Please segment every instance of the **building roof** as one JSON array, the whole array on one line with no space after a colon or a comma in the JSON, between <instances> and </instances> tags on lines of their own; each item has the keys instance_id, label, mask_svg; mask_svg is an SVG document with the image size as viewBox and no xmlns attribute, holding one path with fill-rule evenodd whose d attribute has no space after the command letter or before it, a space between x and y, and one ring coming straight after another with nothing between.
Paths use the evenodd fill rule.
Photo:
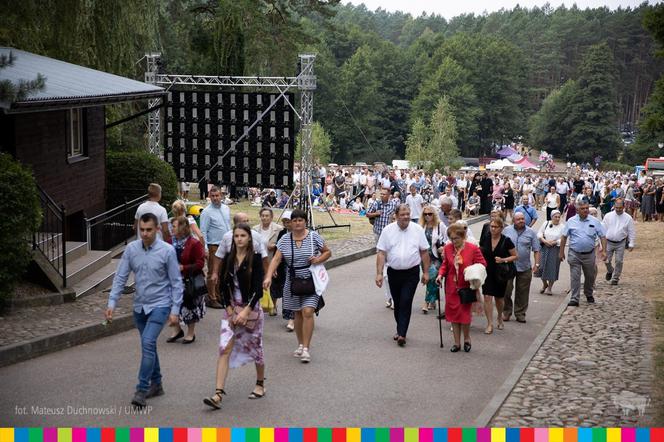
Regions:
<instances>
[{"instance_id":1,"label":"building roof","mask_svg":"<svg viewBox=\"0 0 664 442\"><path fill-rule=\"evenodd\" d=\"M41 73L45 78L45 86L42 90L31 93L25 99L9 103L0 101L0 108L8 112L24 112L115 103L140 99L157 98L166 94L163 88L138 81L20 50L6 47L0 47L0 54L9 56L10 51L14 56L13 64L0 69L0 81L8 80L15 84L22 80L33 80Z\"/></svg>"}]
</instances>

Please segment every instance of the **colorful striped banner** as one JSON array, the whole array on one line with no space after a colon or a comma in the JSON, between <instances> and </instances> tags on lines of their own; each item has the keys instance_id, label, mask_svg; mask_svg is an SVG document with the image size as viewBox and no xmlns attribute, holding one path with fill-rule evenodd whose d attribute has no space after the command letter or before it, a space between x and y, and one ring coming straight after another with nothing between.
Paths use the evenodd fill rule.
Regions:
<instances>
[{"instance_id":1,"label":"colorful striped banner","mask_svg":"<svg viewBox=\"0 0 664 442\"><path fill-rule=\"evenodd\" d=\"M664 428L462 428L418 428L414 427L398 428L249 428L98 428L0 428L0 442L664 442Z\"/></svg>"}]
</instances>

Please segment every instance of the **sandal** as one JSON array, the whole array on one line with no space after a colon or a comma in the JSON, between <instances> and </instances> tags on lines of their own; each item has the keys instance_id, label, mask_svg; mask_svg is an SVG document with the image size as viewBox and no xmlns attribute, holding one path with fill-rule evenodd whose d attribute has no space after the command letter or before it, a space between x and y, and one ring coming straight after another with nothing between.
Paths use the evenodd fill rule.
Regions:
<instances>
[{"instance_id":1,"label":"sandal","mask_svg":"<svg viewBox=\"0 0 664 442\"><path fill-rule=\"evenodd\" d=\"M263 398L266 392L264 386L264 379L262 380L257 380L256 383L256 387L260 387L263 389L263 393L257 393L254 389L248 397L248 399L258 399Z\"/></svg>"},{"instance_id":2,"label":"sandal","mask_svg":"<svg viewBox=\"0 0 664 442\"><path fill-rule=\"evenodd\" d=\"M215 394L210 397L208 397L204 398L203 403L215 409L219 409L221 408L222 400L222 395L226 395L226 392L222 389L216 389Z\"/></svg>"},{"instance_id":3,"label":"sandal","mask_svg":"<svg viewBox=\"0 0 664 442\"><path fill-rule=\"evenodd\" d=\"M503 322L499 322L497 325L497 329L499 330L503 330L504 329L504 325Z\"/></svg>"},{"instance_id":4,"label":"sandal","mask_svg":"<svg viewBox=\"0 0 664 442\"><path fill-rule=\"evenodd\" d=\"M484 334L485 334L489 335L493 333L493 326L490 325L489 327L488 325L484 332Z\"/></svg>"},{"instance_id":5,"label":"sandal","mask_svg":"<svg viewBox=\"0 0 664 442\"><path fill-rule=\"evenodd\" d=\"M450 349L451 352L458 352L460 349L461 348L457 345L453 345Z\"/></svg>"},{"instance_id":6,"label":"sandal","mask_svg":"<svg viewBox=\"0 0 664 442\"><path fill-rule=\"evenodd\" d=\"M471 348L471 343L469 342L464 342L464 346L463 347L465 352L470 352Z\"/></svg>"},{"instance_id":7,"label":"sandal","mask_svg":"<svg viewBox=\"0 0 664 442\"><path fill-rule=\"evenodd\" d=\"M422 314L428 314L428 307L424 306L426 307L422 307L421 312L422 310Z\"/></svg>"}]
</instances>

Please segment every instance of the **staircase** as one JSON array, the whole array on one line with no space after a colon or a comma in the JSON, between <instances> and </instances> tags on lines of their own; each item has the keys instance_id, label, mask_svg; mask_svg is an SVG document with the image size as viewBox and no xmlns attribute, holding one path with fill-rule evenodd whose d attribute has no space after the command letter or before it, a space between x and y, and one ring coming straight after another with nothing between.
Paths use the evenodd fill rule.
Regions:
<instances>
[{"instance_id":1,"label":"staircase","mask_svg":"<svg viewBox=\"0 0 664 442\"><path fill-rule=\"evenodd\" d=\"M63 287L63 277L52 270L52 266L47 265L42 254L34 253L33 258L56 288L65 302L70 301L99 292L111 286L123 248L118 250L106 251L88 250L88 242L78 242L69 241L65 242L66 276L67 287ZM52 258L52 262L62 260L62 255Z\"/></svg>"},{"instance_id":2,"label":"staircase","mask_svg":"<svg viewBox=\"0 0 664 442\"><path fill-rule=\"evenodd\" d=\"M68 241L65 235L66 211L49 197L43 190L39 188L43 219L39 230L33 233L32 241L33 259L58 292L39 300L35 300L30 305L56 304L71 301L97 293L111 286L120 257L127 242L134 236L132 228L133 214L137 205L146 198L141 197L86 221L87 228L86 237L93 243ZM131 275L127 285L133 284L133 275Z\"/></svg>"}]
</instances>

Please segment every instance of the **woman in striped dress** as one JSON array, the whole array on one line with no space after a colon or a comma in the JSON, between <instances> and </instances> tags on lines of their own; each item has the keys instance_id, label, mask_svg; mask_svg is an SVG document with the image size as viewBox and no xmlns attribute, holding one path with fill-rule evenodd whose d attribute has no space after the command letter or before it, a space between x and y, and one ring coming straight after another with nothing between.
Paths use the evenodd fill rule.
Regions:
<instances>
[{"instance_id":1,"label":"woman in striped dress","mask_svg":"<svg viewBox=\"0 0 664 442\"><path fill-rule=\"evenodd\" d=\"M542 279L543 286L539 293L543 294L552 295L552 288L554 283L558 280L559 276L560 260L559 261L560 240L564 226L561 222L561 214L559 210L553 210L551 213L551 220L543 224L538 232L538 237L542 246L541 253L541 265L534 275Z\"/></svg>"},{"instance_id":2,"label":"woman in striped dress","mask_svg":"<svg viewBox=\"0 0 664 442\"><path fill-rule=\"evenodd\" d=\"M323 263L330 258L331 253L319 233L306 229L306 212L296 209L291 214L291 231L283 236L277 243L277 248L266 275L272 275L283 259L286 263L286 278L283 293L283 308L295 311L295 329L299 347L294 351L294 356L300 358L301 362L306 363L310 362L311 358L309 351L314 328L314 314L317 308L320 297L315 292L305 296L297 296L291 293L292 274L297 278L311 278L311 273L309 269L310 265ZM263 283L263 288L269 288L272 282L272 278L266 276Z\"/></svg>"}]
</instances>

